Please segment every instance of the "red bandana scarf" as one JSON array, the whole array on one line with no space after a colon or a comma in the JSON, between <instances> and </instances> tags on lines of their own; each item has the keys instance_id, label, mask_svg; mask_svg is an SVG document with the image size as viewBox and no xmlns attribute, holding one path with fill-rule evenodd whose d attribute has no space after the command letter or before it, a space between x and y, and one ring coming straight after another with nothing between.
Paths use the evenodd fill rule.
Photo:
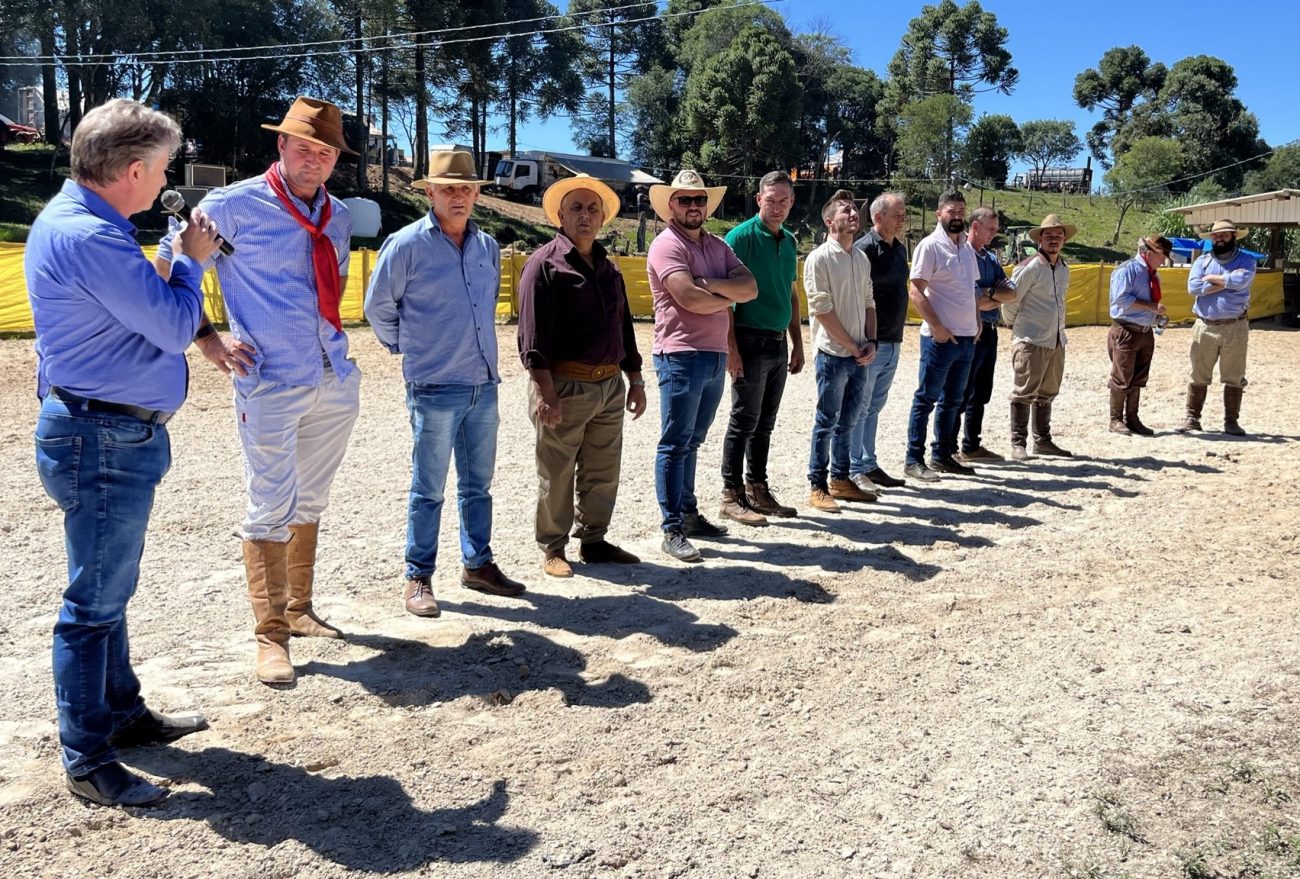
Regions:
<instances>
[{"instance_id":1,"label":"red bandana scarf","mask_svg":"<svg viewBox=\"0 0 1300 879\"><path fill-rule=\"evenodd\" d=\"M319 313L337 330L342 331L339 307L341 296L341 287L337 255L334 245L325 232L331 218L332 211L330 199L323 184L321 190L325 197L319 225L314 224L300 212L291 199L277 161L266 172L265 179L289 213L312 238L312 260L315 276Z\"/></svg>"},{"instance_id":2,"label":"red bandana scarf","mask_svg":"<svg viewBox=\"0 0 1300 879\"><path fill-rule=\"evenodd\" d=\"M1161 300L1161 288L1159 278L1155 269L1148 269L1151 302L1157 305Z\"/></svg>"}]
</instances>

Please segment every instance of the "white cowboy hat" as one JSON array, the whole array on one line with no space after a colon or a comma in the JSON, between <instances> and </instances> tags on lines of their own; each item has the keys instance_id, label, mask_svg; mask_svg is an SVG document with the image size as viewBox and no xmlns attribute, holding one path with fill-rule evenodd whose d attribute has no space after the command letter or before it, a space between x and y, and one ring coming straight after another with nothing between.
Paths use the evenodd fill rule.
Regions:
<instances>
[{"instance_id":1,"label":"white cowboy hat","mask_svg":"<svg viewBox=\"0 0 1300 879\"><path fill-rule=\"evenodd\" d=\"M546 189L543 198L542 207L547 218L555 226L560 226L560 209L565 196L573 191L586 190L598 194L601 198L604 209L603 226L619 215L621 208L621 201L618 195L605 183L583 172L556 182Z\"/></svg>"},{"instance_id":2,"label":"white cowboy hat","mask_svg":"<svg viewBox=\"0 0 1300 879\"><path fill-rule=\"evenodd\" d=\"M672 217L669 205L672 198L679 190L703 190L708 195L708 202L704 212L706 218L712 215L720 205L727 188L726 186L707 187L699 173L690 169L685 169L678 172L670 184L655 184L649 188L649 199L656 214L664 221L671 221Z\"/></svg>"},{"instance_id":3,"label":"white cowboy hat","mask_svg":"<svg viewBox=\"0 0 1300 879\"><path fill-rule=\"evenodd\" d=\"M428 173L426 177L411 182L412 189L422 190L428 185L438 184L451 185L463 184L480 186L489 184L494 181L479 179L476 174L473 155L469 152L461 150L439 150L431 153Z\"/></svg>"}]
</instances>

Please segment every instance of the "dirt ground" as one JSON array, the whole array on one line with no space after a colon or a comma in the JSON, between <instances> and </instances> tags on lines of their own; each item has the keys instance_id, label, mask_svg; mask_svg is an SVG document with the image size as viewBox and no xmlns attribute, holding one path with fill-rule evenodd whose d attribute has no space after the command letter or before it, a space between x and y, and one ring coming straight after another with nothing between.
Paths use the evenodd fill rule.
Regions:
<instances>
[{"instance_id":1,"label":"dirt ground","mask_svg":"<svg viewBox=\"0 0 1300 879\"><path fill-rule=\"evenodd\" d=\"M1160 339L1143 415L1161 434L1148 440L1105 431L1105 328L1073 330L1055 433L1079 458L982 468L979 476L896 490L838 516L806 515L704 544L705 562L681 566L660 553L652 468L659 406L627 426L622 491L611 537L646 560L633 569L581 566L572 581L544 580L530 526L535 489L525 387L509 326L499 329L504 369L494 548L502 567L530 584L522 599L493 599L458 588L455 513L448 507L435 586L445 613L433 621L403 613L400 582L410 441L398 366L361 326L351 332L364 377L363 408L322 530L318 605L349 639L292 643L300 681L286 692L257 684L236 527L242 510L241 472L227 384L204 361L194 360L190 400L172 424L174 466L160 488L131 621L135 664L154 708L206 711L213 727L173 745L125 752L127 764L170 785L173 795L154 811L86 807L63 790L49 668L50 632L65 576L60 516L34 476L31 340L0 341L0 448L12 465L2 473L0 575L12 600L0 626L0 877L572 876L577 877L1280 877L1300 875L1300 651L1297 647L1300 388L1294 377L1298 335L1262 323L1252 333L1244 439L1177 435L1190 329L1172 329ZM815 387L809 369L790 381L775 443L771 480L780 497L806 507L805 473ZM898 471L917 362L913 327L882 426L881 461ZM700 454L699 495L715 510L723 415ZM1006 452L1006 350L989 419L988 446ZM1217 386L1206 411L1207 427L1221 424Z\"/></svg>"}]
</instances>

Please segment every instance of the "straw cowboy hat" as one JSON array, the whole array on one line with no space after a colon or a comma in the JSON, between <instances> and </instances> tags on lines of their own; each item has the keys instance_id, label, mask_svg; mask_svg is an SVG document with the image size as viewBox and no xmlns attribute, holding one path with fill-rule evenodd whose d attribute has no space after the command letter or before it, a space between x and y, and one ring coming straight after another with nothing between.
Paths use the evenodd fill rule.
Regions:
<instances>
[{"instance_id":1,"label":"straw cowboy hat","mask_svg":"<svg viewBox=\"0 0 1300 879\"><path fill-rule=\"evenodd\" d=\"M1202 239L1210 239L1216 233L1230 232L1234 233L1235 238L1239 239L1248 234L1248 229L1239 229L1232 221L1225 219L1220 219L1213 224L1209 231L1199 234Z\"/></svg>"},{"instance_id":2,"label":"straw cowboy hat","mask_svg":"<svg viewBox=\"0 0 1300 879\"><path fill-rule=\"evenodd\" d=\"M672 216L669 204L674 195L681 190L704 190L709 198L704 213L705 217L711 216L718 208L726 191L726 186L707 187L699 173L690 169L685 169L678 172L670 184L655 184L650 187L649 197L653 210L663 221L671 221Z\"/></svg>"},{"instance_id":3,"label":"straw cowboy hat","mask_svg":"<svg viewBox=\"0 0 1300 879\"><path fill-rule=\"evenodd\" d=\"M1028 230L1027 234L1035 244L1038 244L1043 231L1048 229L1059 228L1064 231L1067 242L1077 234L1077 226L1063 223L1057 214L1049 214L1043 220L1038 227Z\"/></svg>"},{"instance_id":4,"label":"straw cowboy hat","mask_svg":"<svg viewBox=\"0 0 1300 879\"><path fill-rule=\"evenodd\" d=\"M481 179L477 177L473 156L470 152L461 150L438 150L431 153L428 173L426 177L414 181L410 184L412 189L423 190L426 186L435 184L452 185L488 185L494 181Z\"/></svg>"},{"instance_id":5,"label":"straw cowboy hat","mask_svg":"<svg viewBox=\"0 0 1300 879\"><path fill-rule=\"evenodd\" d=\"M353 155L358 154L348 146L343 134L341 112L337 106L327 101L301 96L295 99L279 125L261 124L261 128L297 137Z\"/></svg>"},{"instance_id":6,"label":"straw cowboy hat","mask_svg":"<svg viewBox=\"0 0 1300 879\"><path fill-rule=\"evenodd\" d=\"M1144 236L1141 240L1148 249L1161 252L1167 257L1171 256L1173 249L1173 243L1167 238L1163 236Z\"/></svg>"},{"instance_id":7,"label":"straw cowboy hat","mask_svg":"<svg viewBox=\"0 0 1300 879\"><path fill-rule=\"evenodd\" d=\"M618 216L621 209L621 201L618 195L605 183L583 172L556 182L546 189L543 198L542 207L547 218L555 226L560 226L560 210L564 197L571 192L582 190L590 191L600 196L604 210L602 226Z\"/></svg>"}]
</instances>

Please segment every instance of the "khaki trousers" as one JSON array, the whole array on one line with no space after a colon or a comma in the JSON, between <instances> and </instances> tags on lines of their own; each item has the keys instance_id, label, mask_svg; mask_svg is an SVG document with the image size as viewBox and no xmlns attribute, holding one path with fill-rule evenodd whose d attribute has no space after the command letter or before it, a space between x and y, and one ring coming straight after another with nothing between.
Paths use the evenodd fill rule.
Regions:
<instances>
[{"instance_id":1,"label":"khaki trousers","mask_svg":"<svg viewBox=\"0 0 1300 879\"><path fill-rule=\"evenodd\" d=\"M536 432L536 461L539 484L534 536L544 551L559 551L566 545L570 528L582 544L603 541L611 521L619 485L625 392L622 376L617 373L602 381L579 381L554 377L554 385L561 404L562 420L554 429L541 426L536 413L536 391L530 381L530 416Z\"/></svg>"},{"instance_id":2,"label":"khaki trousers","mask_svg":"<svg viewBox=\"0 0 1300 879\"><path fill-rule=\"evenodd\" d=\"M1052 401L1059 392L1064 375L1065 349L1063 345L1048 348L1021 341L1012 344L1011 355L1013 371L1013 388L1009 398L1013 402L1027 403Z\"/></svg>"},{"instance_id":3,"label":"khaki trousers","mask_svg":"<svg viewBox=\"0 0 1300 879\"><path fill-rule=\"evenodd\" d=\"M1215 363L1218 362L1221 384L1230 387L1244 388L1247 382L1245 377L1249 321L1244 319L1225 325L1210 325L1198 318L1195 323L1189 355L1190 363L1190 384L1207 385L1212 382Z\"/></svg>"}]
</instances>

